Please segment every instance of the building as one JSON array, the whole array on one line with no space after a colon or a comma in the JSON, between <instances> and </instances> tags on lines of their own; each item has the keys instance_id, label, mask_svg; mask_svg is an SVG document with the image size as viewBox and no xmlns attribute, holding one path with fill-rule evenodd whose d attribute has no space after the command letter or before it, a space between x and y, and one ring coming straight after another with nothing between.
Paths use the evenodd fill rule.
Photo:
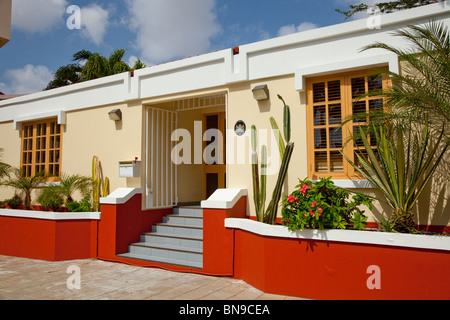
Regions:
<instances>
[{"instance_id":1,"label":"building","mask_svg":"<svg viewBox=\"0 0 450 320\"><path fill-rule=\"evenodd\" d=\"M280 94L291 108L292 140L296 143L285 187L285 193L292 191L299 178L333 176L336 185L371 193L376 192L367 181L359 179L338 153L345 139L345 132L331 133L351 111L351 93L359 88L387 86L389 79L376 81L368 75L375 68L383 67L398 73L402 68L397 56L381 50L360 51L364 47L379 41L401 47L405 45L392 31L434 20L450 25L450 5L445 2L380 16L380 28L373 28L365 19L317 29L188 58L139 70L6 100L0 102L0 147L4 149L3 161L17 167L23 167L30 176L43 169L56 176L62 173L91 175L91 157L98 156L101 161L104 175L110 178L112 191L118 188L141 188L143 192L142 208L148 210L172 207L182 203L195 203L206 199L218 188L248 189L248 197L252 199L252 174L250 162L250 126L255 125L260 131L260 144L266 141L269 147L269 160L276 166L278 153L271 131L270 116L282 124L284 104L276 97ZM432 206L419 220L420 224L449 225L449 214L434 213ZM267 100L256 100L252 90L258 87L266 88ZM380 99L366 99L360 108L378 107ZM0 199L12 197L13 189L0 188ZM274 188L276 169L268 179L268 190ZM247 213L255 217L252 201L247 202ZM214 164L207 164L208 156L213 159L224 159ZM235 131L235 125L246 129L245 134ZM379 215L383 208L377 206L372 215ZM326 124L321 116L328 112L329 120ZM348 156L353 158L353 149L347 149ZM208 129L219 129L220 135Z\"/></svg>"},{"instance_id":2,"label":"building","mask_svg":"<svg viewBox=\"0 0 450 320\"><path fill-rule=\"evenodd\" d=\"M7 42L9 42L11 34L11 16L12 4L12 0L4 0L0 1L0 48L4 46Z\"/></svg>"}]
</instances>

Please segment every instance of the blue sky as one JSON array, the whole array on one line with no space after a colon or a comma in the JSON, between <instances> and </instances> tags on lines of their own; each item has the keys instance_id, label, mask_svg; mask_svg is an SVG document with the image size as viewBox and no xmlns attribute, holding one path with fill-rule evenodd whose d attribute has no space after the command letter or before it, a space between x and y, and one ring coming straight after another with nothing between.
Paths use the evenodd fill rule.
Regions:
<instances>
[{"instance_id":1,"label":"blue sky","mask_svg":"<svg viewBox=\"0 0 450 320\"><path fill-rule=\"evenodd\" d=\"M84 49L108 56L114 49L123 48L127 50L124 60L132 63L137 57L149 65L237 46L304 30L336 24L344 22L344 15L334 12L336 8L347 9L349 4L360 3L356 0L179 0L13 0L11 41L0 49L0 90L6 94L19 94L40 91L45 87L58 67L71 63L71 57L75 52ZM72 5L80 7L81 29L69 29L66 22L71 16L66 9ZM363 1L368 4L374 1Z\"/></svg>"}]
</instances>

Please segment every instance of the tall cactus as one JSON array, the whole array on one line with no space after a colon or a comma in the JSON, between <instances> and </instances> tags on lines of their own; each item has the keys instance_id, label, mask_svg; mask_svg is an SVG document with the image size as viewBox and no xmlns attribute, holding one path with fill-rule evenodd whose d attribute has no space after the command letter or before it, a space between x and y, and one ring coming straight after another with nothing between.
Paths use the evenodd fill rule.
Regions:
<instances>
[{"instance_id":1,"label":"tall cactus","mask_svg":"<svg viewBox=\"0 0 450 320\"><path fill-rule=\"evenodd\" d=\"M268 206L267 210L264 209L265 205L266 179L267 155L266 145L262 147L261 184L261 188L259 184L258 163L257 162L258 157L256 150L257 146L256 131L256 127L252 125L252 164L253 180L254 202L258 221L270 224L275 224L277 215L279 201L280 201L282 189L287 173L294 147L294 143L290 141L291 136L290 107L287 105L282 97L278 94L278 98L284 103L283 131L284 135L284 141L274 117L270 117L270 123L275 134L278 133L277 139L281 160L281 165L275 187L273 191L272 198ZM264 181L264 188L263 187L263 179Z\"/></svg>"},{"instance_id":2,"label":"tall cactus","mask_svg":"<svg viewBox=\"0 0 450 320\"><path fill-rule=\"evenodd\" d=\"M266 190L266 186L267 176L266 172L267 166L267 148L264 144L262 147L261 154L261 178L259 175L259 167L257 150L257 138L256 127L253 125L251 129L252 136L251 144L252 142L252 163L253 185L253 195L257 218L258 221L263 222L265 212Z\"/></svg>"},{"instance_id":3,"label":"tall cactus","mask_svg":"<svg viewBox=\"0 0 450 320\"><path fill-rule=\"evenodd\" d=\"M104 182L103 180L103 176L100 162L96 156L94 156L92 162L92 183L93 205L93 211L96 212L100 211L100 197L105 197L109 195L109 178L106 177Z\"/></svg>"}]
</instances>

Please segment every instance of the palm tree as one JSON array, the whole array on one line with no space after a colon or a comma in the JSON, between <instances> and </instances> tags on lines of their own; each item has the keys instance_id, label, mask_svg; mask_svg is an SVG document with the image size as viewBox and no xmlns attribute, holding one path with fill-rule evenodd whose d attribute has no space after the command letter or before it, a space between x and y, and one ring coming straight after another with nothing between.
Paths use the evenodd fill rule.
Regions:
<instances>
[{"instance_id":1,"label":"palm tree","mask_svg":"<svg viewBox=\"0 0 450 320\"><path fill-rule=\"evenodd\" d=\"M346 20L348 19L357 13L362 12L368 12L371 6L376 6L380 13L389 13L393 12L422 6L438 2L442 2L446 0L399 0L395 1L390 1L382 2L370 5L362 3L357 5L350 5L350 10L346 11L342 11L336 8L335 11L344 14Z\"/></svg>"},{"instance_id":2,"label":"palm tree","mask_svg":"<svg viewBox=\"0 0 450 320\"><path fill-rule=\"evenodd\" d=\"M384 96L389 110L346 118L346 123L358 117L370 118L370 122L366 129L361 129L351 138L364 142L363 153L357 153L358 165L343 155L356 170L382 192L393 211L390 221L398 231L411 231L414 227L412 210L418 198L440 165L445 167L445 155L450 145L450 38L447 27L440 23L431 22L423 26L409 26L410 30L399 30L394 35L403 37L412 44L411 50L400 50L383 43L376 43L363 49L384 49L397 54L404 67L401 74L378 69L379 74L391 76L393 87L372 94ZM375 153L367 139L369 132L375 139L377 148ZM443 170L448 175L448 167Z\"/></svg>"},{"instance_id":3,"label":"palm tree","mask_svg":"<svg viewBox=\"0 0 450 320\"><path fill-rule=\"evenodd\" d=\"M80 79L82 68L79 64L70 64L65 66L60 67L56 72L52 81L48 85L45 90L48 90L65 86L73 84L79 82L81 78Z\"/></svg>"},{"instance_id":4,"label":"palm tree","mask_svg":"<svg viewBox=\"0 0 450 320\"><path fill-rule=\"evenodd\" d=\"M39 173L32 177L27 177L22 169L18 168L14 168L12 171L14 177L8 176L7 179L0 184L1 185L15 188L15 189L23 194L24 198L24 210L31 210L31 194L33 190L39 188L41 184L46 181L47 177L43 171Z\"/></svg>"},{"instance_id":5,"label":"palm tree","mask_svg":"<svg viewBox=\"0 0 450 320\"><path fill-rule=\"evenodd\" d=\"M401 74L381 70L381 74L390 75L394 86L381 92L386 98L386 103L393 109L383 116L395 120L411 120L415 123L425 124L425 119L429 119L431 127L438 135L442 132L446 138L443 142L450 139L450 35L446 26L442 23L431 22L423 26L408 26L412 31L404 30L397 31L395 35L400 36L412 44L411 50L401 50L383 43L376 43L365 48L362 50L377 49L385 49L398 55L400 60L405 63Z\"/></svg>"},{"instance_id":6,"label":"palm tree","mask_svg":"<svg viewBox=\"0 0 450 320\"><path fill-rule=\"evenodd\" d=\"M56 189L56 191L66 199L66 202L74 202L73 196L76 191L80 191L84 198L89 192L92 184L92 178L88 177L76 174L77 175L68 175L63 173L60 178L59 184L52 187Z\"/></svg>"},{"instance_id":7,"label":"palm tree","mask_svg":"<svg viewBox=\"0 0 450 320\"><path fill-rule=\"evenodd\" d=\"M88 51L84 50L78 52L74 54L73 59L75 61L81 62L82 61L86 61L81 71L81 80L86 81L103 77L111 75L117 74L132 70L126 62L122 61L125 51L124 49L117 49L107 58L98 53L92 53Z\"/></svg>"},{"instance_id":8,"label":"palm tree","mask_svg":"<svg viewBox=\"0 0 450 320\"><path fill-rule=\"evenodd\" d=\"M6 176L8 176L9 172L11 167L7 164L0 161L0 175L0 179ZM1 147L0 149L0 160L1 160L3 154L3 150Z\"/></svg>"},{"instance_id":9,"label":"palm tree","mask_svg":"<svg viewBox=\"0 0 450 320\"><path fill-rule=\"evenodd\" d=\"M90 80L134 70L145 68L147 66L138 59L132 68L122 60L126 51L123 49L117 49L107 58L98 53L93 53L86 50L81 50L75 53L72 58L74 63L60 67L54 75L54 79L49 83L45 90L48 90L84 81Z\"/></svg>"}]
</instances>

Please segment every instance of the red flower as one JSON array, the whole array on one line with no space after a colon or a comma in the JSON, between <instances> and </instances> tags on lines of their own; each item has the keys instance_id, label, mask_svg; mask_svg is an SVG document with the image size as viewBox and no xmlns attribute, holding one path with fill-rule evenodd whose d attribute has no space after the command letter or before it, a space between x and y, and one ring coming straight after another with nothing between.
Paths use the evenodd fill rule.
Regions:
<instances>
[{"instance_id":1,"label":"red flower","mask_svg":"<svg viewBox=\"0 0 450 320\"><path fill-rule=\"evenodd\" d=\"M311 189L311 187L305 184L304 184L301 186L303 187L298 190L305 196L307 192L308 189Z\"/></svg>"},{"instance_id":2,"label":"red flower","mask_svg":"<svg viewBox=\"0 0 450 320\"><path fill-rule=\"evenodd\" d=\"M311 205L312 208L315 208L316 205L318 205L318 202L313 202Z\"/></svg>"},{"instance_id":3,"label":"red flower","mask_svg":"<svg viewBox=\"0 0 450 320\"><path fill-rule=\"evenodd\" d=\"M323 213L323 209L322 208L318 208L318 210L316 210L320 213L319 214Z\"/></svg>"},{"instance_id":4,"label":"red flower","mask_svg":"<svg viewBox=\"0 0 450 320\"><path fill-rule=\"evenodd\" d=\"M314 215L314 213L311 209L310 212L311 217L315 216Z\"/></svg>"},{"instance_id":5,"label":"red flower","mask_svg":"<svg viewBox=\"0 0 450 320\"><path fill-rule=\"evenodd\" d=\"M293 203L295 201L299 199L295 196L293 195L292 195L290 195L287 200L289 203Z\"/></svg>"}]
</instances>

